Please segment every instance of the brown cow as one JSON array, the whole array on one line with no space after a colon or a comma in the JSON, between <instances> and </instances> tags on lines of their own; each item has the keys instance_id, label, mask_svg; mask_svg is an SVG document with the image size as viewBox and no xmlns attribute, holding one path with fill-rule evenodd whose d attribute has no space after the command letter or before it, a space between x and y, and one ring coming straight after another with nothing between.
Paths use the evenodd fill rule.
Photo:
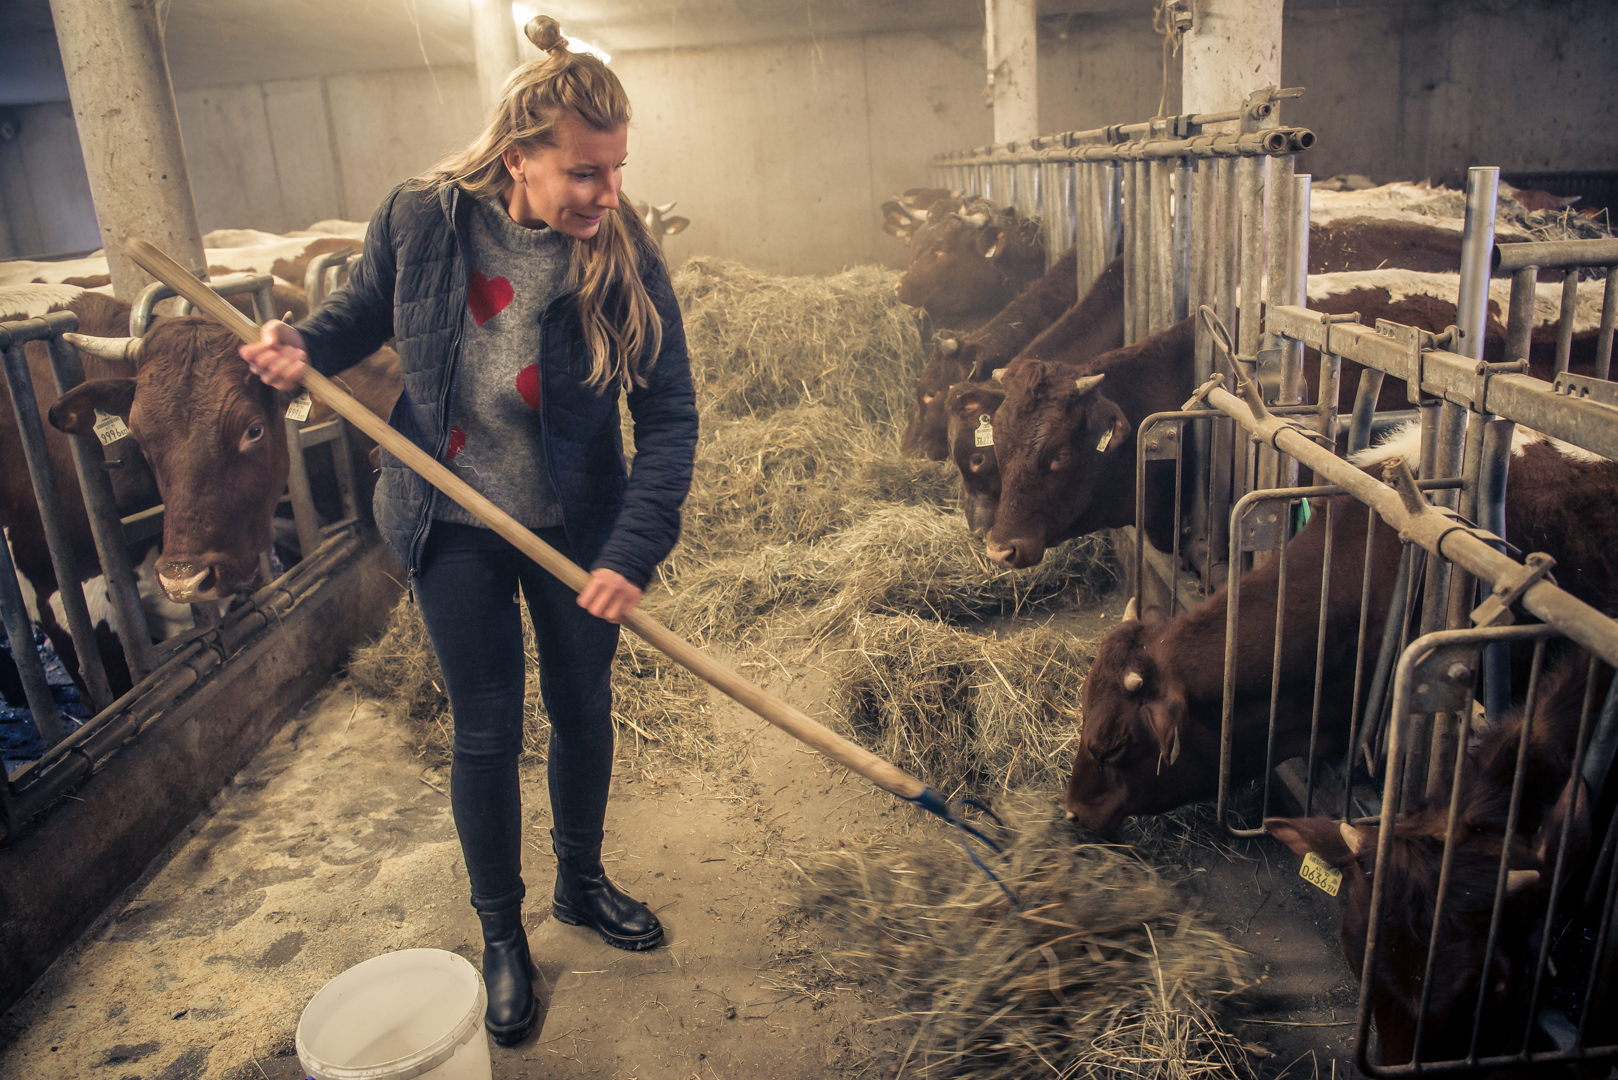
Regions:
<instances>
[{"instance_id":1,"label":"brown cow","mask_svg":"<svg viewBox=\"0 0 1618 1080\"><path fill-rule=\"evenodd\" d=\"M974 199L958 210L947 213L935 208L912 238L912 261L895 288L900 302L923 311L938 323L964 330L981 326L1045 271L1043 241L1037 221L1023 218L1013 209L998 209L986 200Z\"/></svg>"},{"instance_id":2,"label":"brown cow","mask_svg":"<svg viewBox=\"0 0 1618 1080\"><path fill-rule=\"evenodd\" d=\"M884 217L883 231L910 244L913 235L936 209L946 213L962 205L961 192L935 188L911 188L896 198L882 202L881 207Z\"/></svg>"},{"instance_id":3,"label":"brown cow","mask_svg":"<svg viewBox=\"0 0 1618 1080\"><path fill-rule=\"evenodd\" d=\"M1112 839L1128 815L1162 812L1215 795L1217 789L1225 659L1228 587L1199 607L1167 620L1155 608L1120 625L1103 641L1084 684L1082 733L1065 799L1068 817L1083 828ZM1274 763L1308 752L1327 515L1319 514L1287 544L1288 570ZM1318 748L1320 754L1341 754L1345 749L1354 689L1354 656L1359 629L1367 508L1347 495L1332 499L1333 565L1327 604L1325 666ZM1272 559L1242 576L1237 630L1232 785L1239 785L1262 774L1266 760L1280 559ZM1390 605L1400 545L1396 532L1377 522L1367 639L1378 640Z\"/></svg>"},{"instance_id":4,"label":"brown cow","mask_svg":"<svg viewBox=\"0 0 1618 1080\"><path fill-rule=\"evenodd\" d=\"M941 334L920 375L912 415L900 441L902 454L943 461L948 455L944 398L950 386L969 378L980 381L1011 360L1022 348L1057 321L1076 304L1077 247L1070 248L1042 277L1027 287L988 322L965 336Z\"/></svg>"},{"instance_id":5,"label":"brown cow","mask_svg":"<svg viewBox=\"0 0 1618 1080\"><path fill-rule=\"evenodd\" d=\"M948 419L942 407L948 388L961 381L986 381L996 371L1025 359L1061 356L1065 363L1085 361L1122 345L1122 261L1114 260L1075 304L1055 312L1057 296L1067 297L1076 272L1076 249L1070 249L1045 277L1025 291L991 321L965 337L944 336L926 364L918 383L917 401L900 447L905 454L939 460L952 455L946 433Z\"/></svg>"},{"instance_id":6,"label":"brown cow","mask_svg":"<svg viewBox=\"0 0 1618 1080\"><path fill-rule=\"evenodd\" d=\"M1454 1060L1468 1055L1480 989L1484 989L1484 955L1502 852L1508 853L1507 895L1495 955L1491 958L1478 1043L1479 1054L1513 1053L1522 1045L1552 872L1564 822L1570 827L1566 866L1577 876L1591 841L1589 793L1574 771L1578 730L1587 687L1587 657L1579 652L1544 675L1531 723L1517 831L1507 838L1508 815L1524 720L1519 712L1485 734L1466 756L1458 803L1457 848L1451 853L1450 874L1420 1049L1423 1061ZM1409 807L1395 823L1387 865L1381 883L1384 912L1370 1002L1377 1031L1376 1062L1388 1066L1411 1061L1449 827L1450 794L1445 792ZM1340 927L1340 942L1351 968L1362 980L1379 828L1348 825L1323 818L1271 818L1264 828L1301 856L1313 852L1345 873L1349 902ZM1606 670L1596 688L1599 703L1612 677ZM1611 1042L1592 1029L1586 1045Z\"/></svg>"}]
</instances>

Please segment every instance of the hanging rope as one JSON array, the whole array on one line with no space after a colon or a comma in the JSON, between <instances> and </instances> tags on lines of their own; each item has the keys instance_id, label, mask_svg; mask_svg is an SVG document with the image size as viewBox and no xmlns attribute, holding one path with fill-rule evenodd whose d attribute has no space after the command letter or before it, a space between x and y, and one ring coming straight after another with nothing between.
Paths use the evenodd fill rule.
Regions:
<instances>
[{"instance_id":1,"label":"hanging rope","mask_svg":"<svg viewBox=\"0 0 1618 1080\"><path fill-rule=\"evenodd\" d=\"M1153 119L1165 118L1169 79L1169 65L1172 57L1177 56L1184 34L1176 19L1178 0L1158 0L1153 15L1153 27L1163 38L1162 85L1159 107Z\"/></svg>"}]
</instances>

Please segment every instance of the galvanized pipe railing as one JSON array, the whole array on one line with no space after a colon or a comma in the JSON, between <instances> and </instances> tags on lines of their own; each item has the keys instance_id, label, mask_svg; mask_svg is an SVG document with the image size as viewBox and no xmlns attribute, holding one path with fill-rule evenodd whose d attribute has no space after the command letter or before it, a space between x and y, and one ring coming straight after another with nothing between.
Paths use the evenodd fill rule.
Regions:
<instances>
[{"instance_id":1,"label":"galvanized pipe railing","mask_svg":"<svg viewBox=\"0 0 1618 1080\"><path fill-rule=\"evenodd\" d=\"M1507 331L1507 360L1527 358L1536 315L1537 279L1539 269L1564 270L1553 373L1558 375L1569 370L1581 268L1603 268L1607 270L1595 361L1595 378L1609 378L1615 325L1618 325L1618 278L1613 269L1618 266L1618 238L1495 244L1490 255L1493 270L1512 274Z\"/></svg>"},{"instance_id":2,"label":"galvanized pipe railing","mask_svg":"<svg viewBox=\"0 0 1618 1080\"><path fill-rule=\"evenodd\" d=\"M1309 128L1284 127L1255 132L1218 135L1201 135L1190 138L1016 150L1012 149L975 152L959 157L944 155L934 159L935 166L981 166L1031 164L1054 162L1126 162L1185 157L1206 158L1276 156L1300 152L1314 145L1315 135Z\"/></svg>"},{"instance_id":3,"label":"galvanized pipe railing","mask_svg":"<svg viewBox=\"0 0 1618 1080\"><path fill-rule=\"evenodd\" d=\"M196 636L134 687L37 760L22 767L11 780L12 798L0 843L13 838L33 816L76 785L193 686L230 659L258 631L280 624L297 604L326 581L332 572L363 546L359 532L351 528L336 534L292 569L256 592L244 603L228 611L219 624Z\"/></svg>"},{"instance_id":4,"label":"galvanized pipe railing","mask_svg":"<svg viewBox=\"0 0 1618 1080\"><path fill-rule=\"evenodd\" d=\"M272 290L275 280L272 275L246 272L224 276L210 281L208 286L222 296L250 294L254 297L254 304L261 320L280 317L282 313L274 311ZM143 336L148 328L156 304L179 295L161 282L152 282L141 292L131 310L130 321L130 336ZM182 301L179 309L181 315L190 314L192 309L188 301Z\"/></svg>"}]
</instances>

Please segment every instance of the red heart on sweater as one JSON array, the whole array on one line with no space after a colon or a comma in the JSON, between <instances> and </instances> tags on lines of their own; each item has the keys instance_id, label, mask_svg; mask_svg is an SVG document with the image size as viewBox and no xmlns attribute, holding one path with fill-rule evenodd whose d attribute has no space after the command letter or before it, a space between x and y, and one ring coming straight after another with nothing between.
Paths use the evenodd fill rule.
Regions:
<instances>
[{"instance_id":1,"label":"red heart on sweater","mask_svg":"<svg viewBox=\"0 0 1618 1080\"><path fill-rule=\"evenodd\" d=\"M528 407L535 410L539 409L541 402L541 381L539 369L537 364L530 364L518 373L515 380L516 389Z\"/></svg>"},{"instance_id":2,"label":"red heart on sweater","mask_svg":"<svg viewBox=\"0 0 1618 1080\"><path fill-rule=\"evenodd\" d=\"M503 277L487 278L478 270L472 270L468 291L468 303L476 324L480 327L507 307L514 297L514 290L509 280Z\"/></svg>"},{"instance_id":3,"label":"red heart on sweater","mask_svg":"<svg viewBox=\"0 0 1618 1080\"><path fill-rule=\"evenodd\" d=\"M446 461L453 461L466 445L466 434L459 426L452 426L446 454Z\"/></svg>"}]
</instances>

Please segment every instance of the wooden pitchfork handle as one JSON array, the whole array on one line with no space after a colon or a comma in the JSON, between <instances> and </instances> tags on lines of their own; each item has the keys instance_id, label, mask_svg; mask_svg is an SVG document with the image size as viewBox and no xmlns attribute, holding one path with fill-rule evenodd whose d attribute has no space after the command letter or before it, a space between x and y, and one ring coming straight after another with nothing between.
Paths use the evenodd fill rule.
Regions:
<instances>
[{"instance_id":1,"label":"wooden pitchfork handle","mask_svg":"<svg viewBox=\"0 0 1618 1080\"><path fill-rule=\"evenodd\" d=\"M934 789L833 731L753 683L666 628L654 618L638 610L623 619L624 624L664 654L763 719L888 792L914 802L954 823L946 802ZM589 574L536 536L312 367L307 366L302 379L306 387L334 410L576 592L582 591L591 580ZM134 237L126 242L126 251L144 269L250 345L261 341L258 325L152 244Z\"/></svg>"}]
</instances>

